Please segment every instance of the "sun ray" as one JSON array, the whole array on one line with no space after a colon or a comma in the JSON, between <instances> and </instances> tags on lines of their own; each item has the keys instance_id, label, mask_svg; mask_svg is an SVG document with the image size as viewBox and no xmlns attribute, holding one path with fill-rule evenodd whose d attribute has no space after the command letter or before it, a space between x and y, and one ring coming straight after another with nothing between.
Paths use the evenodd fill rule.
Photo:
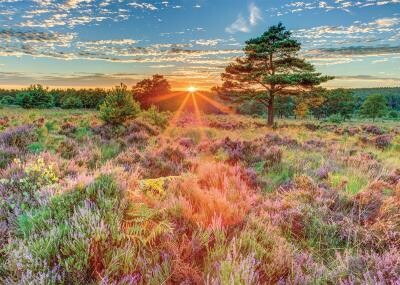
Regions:
<instances>
[{"instance_id":1,"label":"sun ray","mask_svg":"<svg viewBox=\"0 0 400 285\"><path fill-rule=\"evenodd\" d=\"M198 93L198 96L205 100L213 106L215 107L219 110L225 113L230 114L234 114L234 113L231 109L216 101L202 94Z\"/></svg>"},{"instance_id":2,"label":"sun ray","mask_svg":"<svg viewBox=\"0 0 400 285\"><path fill-rule=\"evenodd\" d=\"M205 134L204 131L204 126L200 111L196 97L196 93L192 93L191 95L194 107L195 115L200 133L201 139L203 139Z\"/></svg>"},{"instance_id":3,"label":"sun ray","mask_svg":"<svg viewBox=\"0 0 400 285\"><path fill-rule=\"evenodd\" d=\"M187 103L190 97L190 94L187 94L176 112L175 113L173 117L171 118L169 126L164 130L163 134L166 134L171 128L176 127L176 124L181 115L181 114Z\"/></svg>"}]
</instances>

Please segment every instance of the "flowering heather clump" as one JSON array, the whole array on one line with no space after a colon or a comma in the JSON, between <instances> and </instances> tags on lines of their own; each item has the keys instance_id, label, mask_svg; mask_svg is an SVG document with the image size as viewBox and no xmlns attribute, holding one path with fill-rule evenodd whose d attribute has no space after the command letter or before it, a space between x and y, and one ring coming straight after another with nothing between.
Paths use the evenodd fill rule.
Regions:
<instances>
[{"instance_id":1,"label":"flowering heather clump","mask_svg":"<svg viewBox=\"0 0 400 285\"><path fill-rule=\"evenodd\" d=\"M282 150L279 148L275 146L271 146L273 147L267 148L268 149L264 150L263 161L265 162L264 167L266 169L268 169L275 165L280 163L282 159Z\"/></svg>"},{"instance_id":2,"label":"flowering heather clump","mask_svg":"<svg viewBox=\"0 0 400 285\"><path fill-rule=\"evenodd\" d=\"M30 125L23 125L16 127L7 129L7 130L0 133L0 145L4 145L14 147L16 147L22 150L26 149L27 146L31 143L37 140L37 137L34 126Z\"/></svg>"},{"instance_id":3,"label":"flowering heather clump","mask_svg":"<svg viewBox=\"0 0 400 285\"><path fill-rule=\"evenodd\" d=\"M125 130L124 126L119 125L107 124L108 123L100 125L91 127L91 131L95 134L106 140L110 140L117 137L121 137L124 134Z\"/></svg>"},{"instance_id":4,"label":"flowering heather clump","mask_svg":"<svg viewBox=\"0 0 400 285\"><path fill-rule=\"evenodd\" d=\"M129 147L129 148L119 154L115 159L116 164L119 165L123 166L125 170L129 171L131 170L141 161L142 157L141 153L140 153L136 147Z\"/></svg>"},{"instance_id":5,"label":"flowering heather clump","mask_svg":"<svg viewBox=\"0 0 400 285\"><path fill-rule=\"evenodd\" d=\"M384 149L389 147L391 145L392 139L393 137L390 135L380 135L375 138L375 146L380 149Z\"/></svg>"},{"instance_id":6,"label":"flowering heather clump","mask_svg":"<svg viewBox=\"0 0 400 285\"><path fill-rule=\"evenodd\" d=\"M124 139L127 145L134 145L138 147L143 147L146 145L149 138L149 135L144 131L140 131L138 132L134 132L124 137Z\"/></svg>"},{"instance_id":7,"label":"flowering heather clump","mask_svg":"<svg viewBox=\"0 0 400 285\"><path fill-rule=\"evenodd\" d=\"M185 152L181 151L179 147L168 146L164 148L155 152L153 151L146 152L141 159L140 164L142 166L143 174L144 178L155 178L169 176L179 175L190 168L191 164L186 158Z\"/></svg>"},{"instance_id":8,"label":"flowering heather clump","mask_svg":"<svg viewBox=\"0 0 400 285\"><path fill-rule=\"evenodd\" d=\"M279 135L273 134L268 134L261 140L260 144L261 143L264 145L270 146L274 145L283 146L293 147L297 147L299 144L297 141L297 140L289 138L290 137L280 137Z\"/></svg>"},{"instance_id":9,"label":"flowering heather clump","mask_svg":"<svg viewBox=\"0 0 400 285\"><path fill-rule=\"evenodd\" d=\"M64 135L70 137L72 137L77 128L76 127L76 126L71 123L67 121L68 122L63 123L60 127L59 134Z\"/></svg>"},{"instance_id":10,"label":"flowering heather clump","mask_svg":"<svg viewBox=\"0 0 400 285\"><path fill-rule=\"evenodd\" d=\"M246 141L232 140L228 137L215 144L211 146L211 151L216 154L219 149L223 150L227 155L227 161L232 164L242 161L246 163L250 163L261 160L258 147L254 144Z\"/></svg>"},{"instance_id":11,"label":"flowering heather clump","mask_svg":"<svg viewBox=\"0 0 400 285\"><path fill-rule=\"evenodd\" d=\"M316 174L317 178L321 180L328 179L329 177L330 169L327 167L319 167L321 168L317 169Z\"/></svg>"},{"instance_id":12,"label":"flowering heather clump","mask_svg":"<svg viewBox=\"0 0 400 285\"><path fill-rule=\"evenodd\" d=\"M376 135L380 135L384 134L384 131L380 128L378 126L372 125L365 125L367 126L362 126L362 130L366 132L367 133Z\"/></svg>"},{"instance_id":13,"label":"flowering heather clump","mask_svg":"<svg viewBox=\"0 0 400 285\"><path fill-rule=\"evenodd\" d=\"M326 143L324 141L320 140L310 139L312 140L306 140L308 141L304 142L304 147L307 149L311 150L317 148L322 148L326 147Z\"/></svg>"},{"instance_id":14,"label":"flowering heather clump","mask_svg":"<svg viewBox=\"0 0 400 285\"><path fill-rule=\"evenodd\" d=\"M0 145L0 169L3 168L4 168L14 159L20 154L20 152L18 148L12 146Z\"/></svg>"},{"instance_id":15,"label":"flowering heather clump","mask_svg":"<svg viewBox=\"0 0 400 285\"><path fill-rule=\"evenodd\" d=\"M78 153L78 144L72 139L67 139L63 141L62 141L59 146L57 150L60 154L61 157L65 159L70 159L77 155Z\"/></svg>"},{"instance_id":16,"label":"flowering heather clump","mask_svg":"<svg viewBox=\"0 0 400 285\"><path fill-rule=\"evenodd\" d=\"M233 130L244 129L246 126L246 124L240 121L233 121L229 119L223 117L219 117L216 119L209 119L208 122L208 126L212 128L227 130Z\"/></svg>"}]
</instances>

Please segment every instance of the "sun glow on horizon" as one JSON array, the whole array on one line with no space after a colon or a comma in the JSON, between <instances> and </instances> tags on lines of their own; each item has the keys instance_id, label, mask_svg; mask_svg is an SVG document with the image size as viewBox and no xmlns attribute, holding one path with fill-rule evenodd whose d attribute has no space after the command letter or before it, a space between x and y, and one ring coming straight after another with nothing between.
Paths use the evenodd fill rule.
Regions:
<instances>
[{"instance_id":1,"label":"sun glow on horizon","mask_svg":"<svg viewBox=\"0 0 400 285\"><path fill-rule=\"evenodd\" d=\"M189 86L187 89L187 90L189 93L193 93L197 91L198 90L197 87L193 86Z\"/></svg>"}]
</instances>

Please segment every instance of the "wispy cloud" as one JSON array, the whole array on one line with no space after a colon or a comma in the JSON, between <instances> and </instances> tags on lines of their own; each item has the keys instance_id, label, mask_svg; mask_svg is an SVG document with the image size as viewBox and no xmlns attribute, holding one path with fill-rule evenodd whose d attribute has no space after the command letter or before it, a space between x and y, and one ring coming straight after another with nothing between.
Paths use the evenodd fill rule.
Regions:
<instances>
[{"instance_id":1,"label":"wispy cloud","mask_svg":"<svg viewBox=\"0 0 400 285\"><path fill-rule=\"evenodd\" d=\"M236 20L230 25L225 29L228 33L245 32L250 32L252 26L255 26L263 19L261 14L261 10L253 3L249 5L249 13L248 18L244 18L241 13L239 14Z\"/></svg>"}]
</instances>

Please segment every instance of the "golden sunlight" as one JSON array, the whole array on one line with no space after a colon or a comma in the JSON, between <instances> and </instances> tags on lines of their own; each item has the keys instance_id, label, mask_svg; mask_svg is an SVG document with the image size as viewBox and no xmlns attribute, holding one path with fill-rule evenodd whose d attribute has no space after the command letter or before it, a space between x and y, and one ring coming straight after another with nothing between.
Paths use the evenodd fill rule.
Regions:
<instances>
[{"instance_id":1,"label":"golden sunlight","mask_svg":"<svg viewBox=\"0 0 400 285\"><path fill-rule=\"evenodd\" d=\"M188 92L193 93L197 91L197 88L194 86L189 86L187 89Z\"/></svg>"}]
</instances>

